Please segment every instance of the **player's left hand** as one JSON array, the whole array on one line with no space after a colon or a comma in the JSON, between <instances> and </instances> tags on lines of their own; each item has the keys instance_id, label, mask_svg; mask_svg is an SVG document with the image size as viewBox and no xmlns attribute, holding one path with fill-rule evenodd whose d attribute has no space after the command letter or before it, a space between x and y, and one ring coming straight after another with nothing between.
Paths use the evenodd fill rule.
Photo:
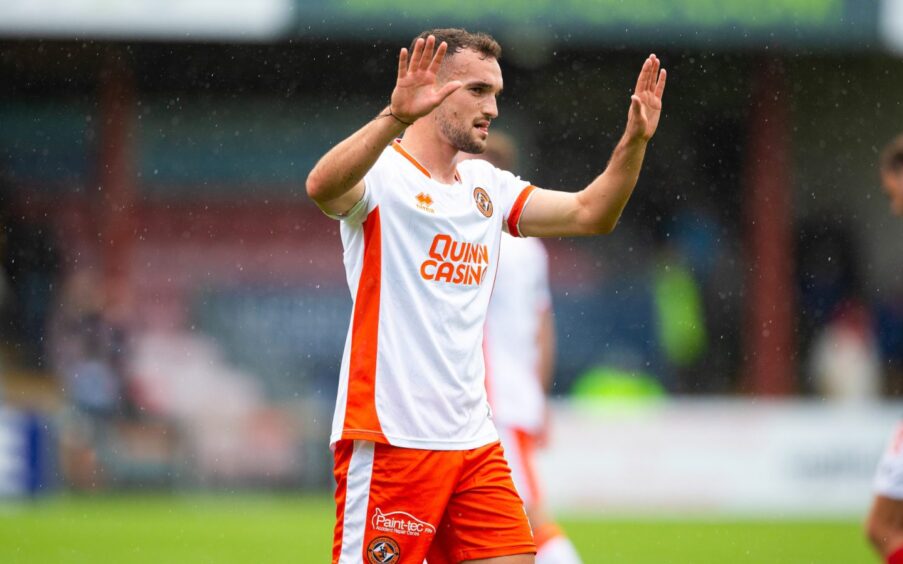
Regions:
<instances>
[{"instance_id":1,"label":"player's left hand","mask_svg":"<svg viewBox=\"0 0 903 564\"><path fill-rule=\"evenodd\" d=\"M662 97L665 87L667 74L665 70L660 68L660 60L652 53L644 63L636 84L634 93L631 97L631 103L628 115L626 134L627 138L648 141L653 135L657 128L662 108Z\"/></svg>"}]
</instances>

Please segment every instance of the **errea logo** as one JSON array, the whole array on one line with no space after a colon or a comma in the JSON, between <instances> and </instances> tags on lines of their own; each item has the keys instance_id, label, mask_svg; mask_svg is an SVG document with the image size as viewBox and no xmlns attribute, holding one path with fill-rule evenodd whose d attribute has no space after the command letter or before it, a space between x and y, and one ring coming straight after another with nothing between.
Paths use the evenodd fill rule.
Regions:
<instances>
[{"instance_id":1,"label":"errea logo","mask_svg":"<svg viewBox=\"0 0 903 564\"><path fill-rule=\"evenodd\" d=\"M417 201L416 207L421 210L430 213L435 213L435 210L431 207L433 203L433 200L430 195L422 192L414 196Z\"/></svg>"}]
</instances>

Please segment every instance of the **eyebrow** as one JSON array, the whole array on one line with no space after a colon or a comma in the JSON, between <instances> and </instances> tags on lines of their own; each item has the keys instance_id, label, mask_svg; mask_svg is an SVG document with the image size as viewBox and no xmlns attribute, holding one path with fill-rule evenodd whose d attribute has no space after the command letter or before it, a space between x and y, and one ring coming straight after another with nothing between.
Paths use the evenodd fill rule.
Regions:
<instances>
[{"instance_id":1,"label":"eyebrow","mask_svg":"<svg viewBox=\"0 0 903 564\"><path fill-rule=\"evenodd\" d=\"M466 87L469 88L478 87L484 89L491 89L494 87L489 83L481 81L467 83ZM504 89L500 88L496 94L500 96Z\"/></svg>"}]
</instances>

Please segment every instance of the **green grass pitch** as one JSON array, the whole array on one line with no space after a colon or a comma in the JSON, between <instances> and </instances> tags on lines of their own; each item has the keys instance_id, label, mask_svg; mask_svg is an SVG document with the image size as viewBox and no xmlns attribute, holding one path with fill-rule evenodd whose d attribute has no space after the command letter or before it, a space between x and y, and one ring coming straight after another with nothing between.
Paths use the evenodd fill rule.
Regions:
<instances>
[{"instance_id":1,"label":"green grass pitch","mask_svg":"<svg viewBox=\"0 0 903 564\"><path fill-rule=\"evenodd\" d=\"M250 563L329 562L333 508L331 500L324 497L305 497L288 494L276 496L137 496L48 498L32 503L0 502L0 564L73 563ZM580 551L586 563L627 564L662 563L711 564L765 563L772 564L847 564L879 562L866 545L857 519L822 521L782 520L669 520L580 517L559 520Z\"/></svg>"}]
</instances>

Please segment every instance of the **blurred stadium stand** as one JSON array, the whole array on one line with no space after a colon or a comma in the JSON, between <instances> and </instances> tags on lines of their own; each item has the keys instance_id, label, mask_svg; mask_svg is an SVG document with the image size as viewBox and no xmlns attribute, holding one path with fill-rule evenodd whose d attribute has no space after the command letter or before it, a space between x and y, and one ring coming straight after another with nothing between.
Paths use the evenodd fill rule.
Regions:
<instances>
[{"instance_id":1,"label":"blurred stadium stand","mask_svg":"<svg viewBox=\"0 0 903 564\"><path fill-rule=\"evenodd\" d=\"M625 5L614 0L598 2L591 11L584 2L433 2L400 12L393 3L272 0L261 2L36 1L0 4L0 175L3 215L27 226L46 226L61 278L45 302L49 318L59 314L65 282L84 270L98 276L102 317L123 331L125 405L117 408L104 439L93 445L112 486L324 485L331 461L325 443L349 309L337 226L307 201L302 183L317 157L383 108L391 90L397 49L423 28L457 24L494 33L503 42L506 89L497 125L521 141L520 175L541 186L576 190L598 173L620 133L638 60L653 49L670 72L665 115L633 200L615 234L602 240L549 240L559 348L555 393L566 396L582 375L602 365L652 375L675 394L819 395L806 369L812 342L842 303L859 299L875 317L886 394L903 392L902 241L876 189L876 149L903 125L900 2L841 0L707 3L688 0ZM63 378L43 357L23 352L34 342L16 322L22 306L6 291L1 402L60 414ZM680 365L663 350L654 272L673 263L687 268L702 298L707 341L698 358ZM825 233L829 225L843 225L855 250L839 255L834 247L807 244ZM841 255L851 275L829 289L819 286L825 262Z\"/></svg>"}]
</instances>

